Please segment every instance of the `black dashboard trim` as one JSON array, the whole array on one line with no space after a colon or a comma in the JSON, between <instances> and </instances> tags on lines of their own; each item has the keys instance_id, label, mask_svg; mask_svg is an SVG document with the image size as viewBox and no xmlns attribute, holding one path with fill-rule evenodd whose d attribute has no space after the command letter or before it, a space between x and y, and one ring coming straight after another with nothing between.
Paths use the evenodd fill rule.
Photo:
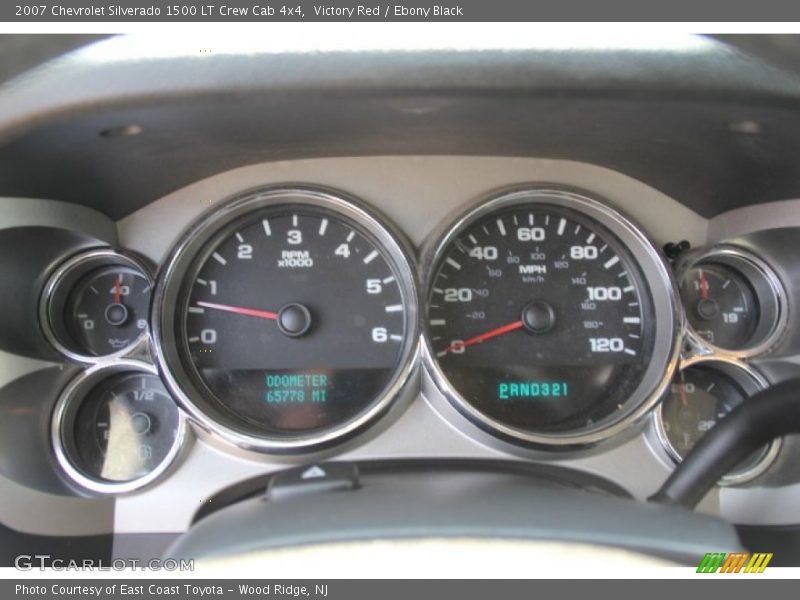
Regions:
<instances>
[{"instance_id":1,"label":"black dashboard trim","mask_svg":"<svg viewBox=\"0 0 800 600\"><path fill-rule=\"evenodd\" d=\"M507 460L473 459L392 459L359 461L355 463L360 476L379 474L418 473L430 476L439 473L455 473L453 472L504 474L538 478L545 481L577 489L597 492L605 495L623 498L632 498L630 494L622 487L608 480L590 473L564 467L546 464ZM264 494L276 472L238 482L205 499L192 518L192 525L220 510L244 500Z\"/></svg>"}]
</instances>

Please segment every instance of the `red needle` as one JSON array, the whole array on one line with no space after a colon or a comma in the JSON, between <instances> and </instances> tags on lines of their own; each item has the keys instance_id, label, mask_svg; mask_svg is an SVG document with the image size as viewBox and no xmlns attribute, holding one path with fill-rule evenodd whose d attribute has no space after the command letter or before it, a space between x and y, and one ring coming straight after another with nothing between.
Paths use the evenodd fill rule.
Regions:
<instances>
[{"instance_id":1,"label":"red needle","mask_svg":"<svg viewBox=\"0 0 800 600\"><path fill-rule=\"evenodd\" d=\"M686 391L685 387L685 383L686 382L682 381L679 384L679 390L681 401L681 402L684 406L688 406L688 400Z\"/></svg>"},{"instance_id":2,"label":"red needle","mask_svg":"<svg viewBox=\"0 0 800 600\"><path fill-rule=\"evenodd\" d=\"M678 388L681 401L684 407L688 406L688 401L687 394L685 386L685 372L680 370L680 380L678 384Z\"/></svg>"},{"instance_id":3,"label":"red needle","mask_svg":"<svg viewBox=\"0 0 800 600\"><path fill-rule=\"evenodd\" d=\"M710 285L703 271L701 269L699 272L699 285L702 297L706 301L709 297Z\"/></svg>"},{"instance_id":4,"label":"red needle","mask_svg":"<svg viewBox=\"0 0 800 600\"><path fill-rule=\"evenodd\" d=\"M122 275L120 274L117 279L115 283L114 290L115 303L120 305L121 301L121 285Z\"/></svg>"},{"instance_id":5,"label":"red needle","mask_svg":"<svg viewBox=\"0 0 800 600\"><path fill-rule=\"evenodd\" d=\"M252 316L267 319L274 320L278 320L278 314L273 312L241 307L198 301L197 305L201 307L234 313L248 316Z\"/></svg>"},{"instance_id":6,"label":"red needle","mask_svg":"<svg viewBox=\"0 0 800 600\"><path fill-rule=\"evenodd\" d=\"M470 346L524 327L523 321L519 320L474 337L462 342L455 342L438 354L441 355Z\"/></svg>"}]
</instances>

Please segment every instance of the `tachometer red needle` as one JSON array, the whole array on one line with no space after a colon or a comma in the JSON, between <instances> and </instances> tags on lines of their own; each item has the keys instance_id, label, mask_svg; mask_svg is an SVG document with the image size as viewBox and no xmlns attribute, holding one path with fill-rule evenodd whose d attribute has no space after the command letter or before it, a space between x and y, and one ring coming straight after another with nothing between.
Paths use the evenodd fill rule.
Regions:
<instances>
[{"instance_id":1,"label":"tachometer red needle","mask_svg":"<svg viewBox=\"0 0 800 600\"><path fill-rule=\"evenodd\" d=\"M273 320L278 320L278 314L273 312L241 307L220 304L198 301L196 306L243 315L256 317Z\"/></svg>"},{"instance_id":2,"label":"tachometer red needle","mask_svg":"<svg viewBox=\"0 0 800 600\"><path fill-rule=\"evenodd\" d=\"M120 274L117 279L115 283L114 289L115 303L120 305L121 299L121 287L122 275Z\"/></svg>"},{"instance_id":3,"label":"tachometer red needle","mask_svg":"<svg viewBox=\"0 0 800 600\"><path fill-rule=\"evenodd\" d=\"M710 286L708 281L703 271L701 269L699 272L699 285L702 297L705 301L709 298Z\"/></svg>"},{"instance_id":4,"label":"tachometer red needle","mask_svg":"<svg viewBox=\"0 0 800 600\"><path fill-rule=\"evenodd\" d=\"M439 353L440 356L452 351L470 346L499 336L524 327L523 321L519 320L492 330L477 336L471 338L462 342L457 342L452 344Z\"/></svg>"}]
</instances>

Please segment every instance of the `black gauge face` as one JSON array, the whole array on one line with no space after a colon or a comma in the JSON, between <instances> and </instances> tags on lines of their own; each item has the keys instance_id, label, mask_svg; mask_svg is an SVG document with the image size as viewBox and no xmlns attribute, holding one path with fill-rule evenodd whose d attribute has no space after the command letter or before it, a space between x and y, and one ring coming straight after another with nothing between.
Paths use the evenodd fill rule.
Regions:
<instances>
[{"instance_id":1,"label":"black gauge face","mask_svg":"<svg viewBox=\"0 0 800 600\"><path fill-rule=\"evenodd\" d=\"M187 369L205 395L238 427L249 433L288 437L333 427L356 417L374 403L392 381L407 342L406 298L398 273L388 252L355 221L327 209L301 205L264 207L228 225L207 242L188 271L179 305L178 335Z\"/></svg>"},{"instance_id":2,"label":"black gauge face","mask_svg":"<svg viewBox=\"0 0 800 600\"><path fill-rule=\"evenodd\" d=\"M129 346L148 328L147 316L149 307L151 287L144 275L130 267L110 266L91 271L77 282L66 302L64 319L68 333L79 351L94 356L109 355Z\"/></svg>"},{"instance_id":3,"label":"black gauge face","mask_svg":"<svg viewBox=\"0 0 800 600\"><path fill-rule=\"evenodd\" d=\"M669 449L677 461L683 460L702 437L737 406L746 400L748 394L734 378L714 368L698 365L681 370L671 387L669 395L665 397L661 410L662 427ZM751 470L763 460L769 450L765 447L744 460L732 473L739 473Z\"/></svg>"},{"instance_id":4,"label":"black gauge face","mask_svg":"<svg viewBox=\"0 0 800 600\"><path fill-rule=\"evenodd\" d=\"M650 293L637 264L622 243L600 223L570 208L536 202L490 213L462 229L439 254L429 292L428 336L442 373L466 402L495 421L515 429L552 434L578 431L629 410L628 399L639 386L650 363L654 345L654 311Z\"/></svg>"},{"instance_id":5,"label":"black gauge face","mask_svg":"<svg viewBox=\"0 0 800 600\"><path fill-rule=\"evenodd\" d=\"M723 264L702 264L689 269L684 275L680 284L680 294L685 307L687 319L697 334L709 342L719 347L734 350L742 349L751 344L759 321L759 305L756 293L746 279L735 269Z\"/></svg>"},{"instance_id":6,"label":"black gauge face","mask_svg":"<svg viewBox=\"0 0 800 600\"><path fill-rule=\"evenodd\" d=\"M177 439L180 421L177 407L157 376L144 373L126 373L106 379L91 390L75 413L73 424L72 444L79 468L92 479L109 482L128 482L144 477L164 462L171 452Z\"/></svg>"}]
</instances>

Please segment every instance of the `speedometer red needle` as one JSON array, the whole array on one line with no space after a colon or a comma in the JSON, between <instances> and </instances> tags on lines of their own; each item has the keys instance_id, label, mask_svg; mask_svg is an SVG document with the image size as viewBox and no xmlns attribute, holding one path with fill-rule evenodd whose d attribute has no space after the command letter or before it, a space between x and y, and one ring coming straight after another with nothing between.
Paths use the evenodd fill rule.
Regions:
<instances>
[{"instance_id":1,"label":"speedometer red needle","mask_svg":"<svg viewBox=\"0 0 800 600\"><path fill-rule=\"evenodd\" d=\"M198 301L196 306L248 316L256 317L273 320L278 320L278 314L273 312L241 307Z\"/></svg>"},{"instance_id":2,"label":"speedometer red needle","mask_svg":"<svg viewBox=\"0 0 800 600\"><path fill-rule=\"evenodd\" d=\"M117 279L115 283L114 289L115 303L120 305L121 299L121 287L122 275L120 274Z\"/></svg>"},{"instance_id":3,"label":"speedometer red needle","mask_svg":"<svg viewBox=\"0 0 800 600\"><path fill-rule=\"evenodd\" d=\"M521 328L525 326L522 320L519 320L471 338L462 342L457 342L452 344L443 350L441 354L447 353L452 351L470 346L502 335Z\"/></svg>"}]
</instances>

